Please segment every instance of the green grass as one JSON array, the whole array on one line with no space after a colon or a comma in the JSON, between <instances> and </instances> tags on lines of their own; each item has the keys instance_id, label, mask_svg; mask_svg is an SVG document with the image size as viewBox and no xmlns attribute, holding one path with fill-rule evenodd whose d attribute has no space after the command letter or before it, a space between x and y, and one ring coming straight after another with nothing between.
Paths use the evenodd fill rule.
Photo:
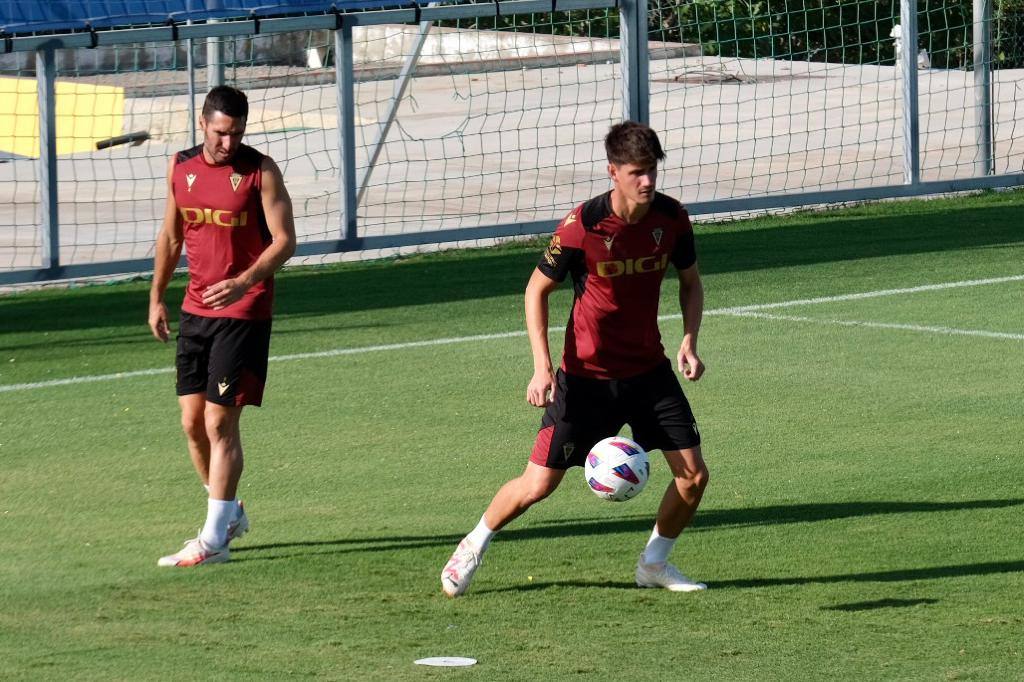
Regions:
<instances>
[{"instance_id":1,"label":"green grass","mask_svg":"<svg viewBox=\"0 0 1024 682\"><path fill-rule=\"evenodd\" d=\"M740 680L865 679L1024 679L1021 440L1022 340L836 324L835 320L1023 334L1023 281L765 310L810 322L708 314L700 340L707 376L686 388L701 425L712 478L703 506L672 557L712 589L696 596L637 590L631 573L669 474L656 455L650 490L625 506L602 502L587 491L577 469L557 493L497 536L468 596L451 602L439 593L439 569L500 484L523 468L541 414L523 400L531 368L525 336L273 362L265 407L245 411L246 469L241 491L254 525L226 565L179 572L154 565L201 524L206 505L186 455L170 373L0 392L0 677L7 679L279 678L297 676L337 679L707 679ZM1017 192L924 202L903 202L697 228L708 309L1024 274L1024 194ZM280 276L272 356L522 330L522 289L541 249L540 242L353 265L290 270ZM171 366L174 348L153 341L145 326L146 282L0 296L0 386ZM471 670L434 670L412 665L415 659L439 654L478 658ZM552 328L563 327L571 297L566 285L554 295ZM682 325L670 318L662 326L668 348L678 344ZM677 312L672 281L665 284L662 313ZM179 302L183 281L176 280L167 299Z\"/></svg>"}]
</instances>

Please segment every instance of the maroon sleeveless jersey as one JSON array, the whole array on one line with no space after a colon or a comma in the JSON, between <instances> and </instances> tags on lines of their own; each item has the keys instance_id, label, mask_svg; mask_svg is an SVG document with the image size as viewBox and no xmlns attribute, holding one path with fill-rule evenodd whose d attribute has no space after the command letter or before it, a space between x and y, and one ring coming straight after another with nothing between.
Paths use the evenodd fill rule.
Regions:
<instances>
[{"instance_id":1,"label":"maroon sleeveless jersey","mask_svg":"<svg viewBox=\"0 0 1024 682\"><path fill-rule=\"evenodd\" d=\"M182 307L182 311L202 316L260 320L271 318L273 293L273 277L268 278L251 287L241 299L223 309L215 310L203 303L203 291L215 283L237 276L252 265L272 241L262 208L261 195L261 165L264 155L252 148L243 144L227 164L211 165L205 159L200 146L177 153L172 178L172 191L183 225L185 249L189 274L189 280Z\"/></svg>"}]
</instances>

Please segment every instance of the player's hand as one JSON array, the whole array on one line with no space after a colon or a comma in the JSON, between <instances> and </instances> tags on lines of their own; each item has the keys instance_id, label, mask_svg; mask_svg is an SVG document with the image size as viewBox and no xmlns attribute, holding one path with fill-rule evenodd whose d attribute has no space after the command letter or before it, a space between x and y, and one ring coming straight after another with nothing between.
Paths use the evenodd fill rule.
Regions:
<instances>
[{"instance_id":1,"label":"player's hand","mask_svg":"<svg viewBox=\"0 0 1024 682\"><path fill-rule=\"evenodd\" d=\"M551 402L554 385L554 375L549 371L540 371L534 373L528 386L526 398L531 405L538 407L545 407Z\"/></svg>"},{"instance_id":2,"label":"player's hand","mask_svg":"<svg viewBox=\"0 0 1024 682\"><path fill-rule=\"evenodd\" d=\"M149 308L148 323L152 333L155 338L163 342L167 341L169 337L170 331L167 315L167 310L164 302L151 303Z\"/></svg>"},{"instance_id":3,"label":"player's hand","mask_svg":"<svg viewBox=\"0 0 1024 682\"><path fill-rule=\"evenodd\" d=\"M680 348L677 358L678 370L688 381L695 381L699 380L705 371L705 367L694 349L684 343Z\"/></svg>"},{"instance_id":4,"label":"player's hand","mask_svg":"<svg viewBox=\"0 0 1024 682\"><path fill-rule=\"evenodd\" d=\"M204 304L216 310L224 308L241 299L249 287L245 286L238 278L223 280L213 285L204 290L203 295L203 300Z\"/></svg>"}]
</instances>

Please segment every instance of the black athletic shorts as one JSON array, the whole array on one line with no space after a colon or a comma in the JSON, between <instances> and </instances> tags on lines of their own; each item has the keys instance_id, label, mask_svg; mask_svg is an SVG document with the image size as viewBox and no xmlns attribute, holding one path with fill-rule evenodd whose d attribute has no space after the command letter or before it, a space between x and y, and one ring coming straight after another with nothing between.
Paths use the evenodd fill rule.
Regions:
<instances>
[{"instance_id":1,"label":"black athletic shorts","mask_svg":"<svg viewBox=\"0 0 1024 682\"><path fill-rule=\"evenodd\" d=\"M587 454L595 443L607 437L617 435L624 424L631 425L634 440L646 450L678 450L692 448L700 444L700 437L692 411L668 359L653 370L627 379L594 379L567 374L560 368L556 374L556 384L552 403L547 407L529 461L549 468L562 469L583 465Z\"/></svg>"},{"instance_id":2,"label":"black athletic shorts","mask_svg":"<svg viewBox=\"0 0 1024 682\"><path fill-rule=\"evenodd\" d=\"M230 318L211 318L181 312L177 342L176 368L177 372L176 388L178 396L203 393L208 401L226 406L261 405L267 373L271 320L249 320Z\"/></svg>"}]
</instances>

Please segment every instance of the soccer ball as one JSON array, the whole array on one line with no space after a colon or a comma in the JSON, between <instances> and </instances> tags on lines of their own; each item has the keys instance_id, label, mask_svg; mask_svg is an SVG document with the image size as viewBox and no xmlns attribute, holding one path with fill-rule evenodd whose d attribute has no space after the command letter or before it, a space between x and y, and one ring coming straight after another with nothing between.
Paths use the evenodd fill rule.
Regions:
<instances>
[{"instance_id":1,"label":"soccer ball","mask_svg":"<svg viewBox=\"0 0 1024 682\"><path fill-rule=\"evenodd\" d=\"M607 500L619 502L631 499L642 491L648 480L650 467L647 454L635 441L619 436L615 436L599 441L589 452L584 466L585 478L590 489L598 496Z\"/></svg>"}]
</instances>

